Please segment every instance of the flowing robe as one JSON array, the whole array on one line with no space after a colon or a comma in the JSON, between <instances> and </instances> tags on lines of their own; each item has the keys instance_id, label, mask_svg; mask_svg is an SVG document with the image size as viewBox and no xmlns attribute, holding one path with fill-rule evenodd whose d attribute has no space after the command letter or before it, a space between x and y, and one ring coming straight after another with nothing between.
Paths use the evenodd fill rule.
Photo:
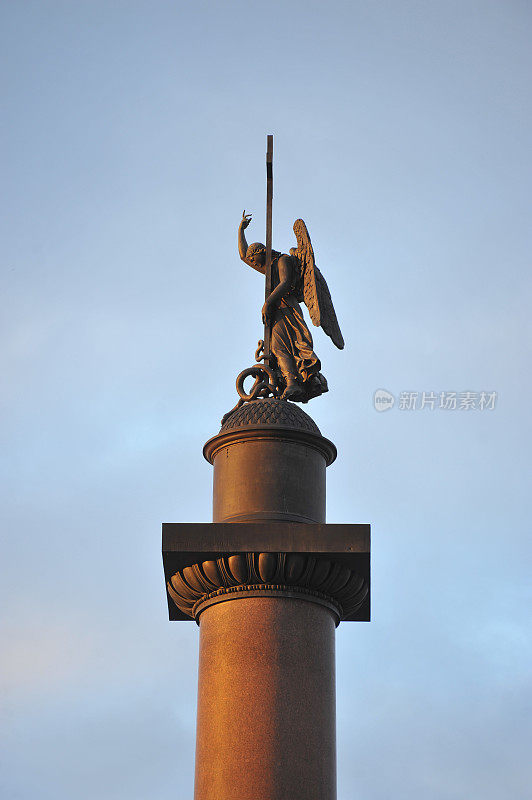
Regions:
<instances>
[{"instance_id":1,"label":"flowing robe","mask_svg":"<svg viewBox=\"0 0 532 800\"><path fill-rule=\"evenodd\" d=\"M271 349L276 359L285 380L290 379L304 385L314 376L318 374L321 368L321 362L313 350L313 342L311 334L305 322L300 304L298 301L302 299L300 270L298 260L293 256L287 256L291 259L293 273L292 288L279 302L272 316ZM278 262L280 254L276 253L272 261L272 292L279 283Z\"/></svg>"}]
</instances>

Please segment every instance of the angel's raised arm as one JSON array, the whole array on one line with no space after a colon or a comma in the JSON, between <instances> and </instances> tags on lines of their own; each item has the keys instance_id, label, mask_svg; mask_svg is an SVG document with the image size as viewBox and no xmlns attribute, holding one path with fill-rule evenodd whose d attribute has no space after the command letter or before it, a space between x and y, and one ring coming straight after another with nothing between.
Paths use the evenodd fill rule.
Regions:
<instances>
[{"instance_id":1,"label":"angel's raised arm","mask_svg":"<svg viewBox=\"0 0 532 800\"><path fill-rule=\"evenodd\" d=\"M246 215L245 210L244 210L240 224L238 230L238 247L239 253L241 260L246 261L246 254L248 246L244 232L250 223L252 215L250 214Z\"/></svg>"}]
</instances>

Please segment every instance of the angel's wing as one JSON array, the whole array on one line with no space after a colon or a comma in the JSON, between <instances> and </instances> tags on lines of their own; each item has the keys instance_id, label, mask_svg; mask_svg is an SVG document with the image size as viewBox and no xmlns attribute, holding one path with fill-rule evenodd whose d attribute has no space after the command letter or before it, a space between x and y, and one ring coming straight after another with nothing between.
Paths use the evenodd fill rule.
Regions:
<instances>
[{"instance_id":1,"label":"angel's wing","mask_svg":"<svg viewBox=\"0 0 532 800\"><path fill-rule=\"evenodd\" d=\"M327 283L315 263L314 254L309 234L303 219L297 219L294 224L293 228L297 241L297 249L296 253L302 266L303 288L304 301L309 311L312 322L316 326L321 326L330 337L335 345L340 349L344 349L344 340L336 316Z\"/></svg>"}]
</instances>

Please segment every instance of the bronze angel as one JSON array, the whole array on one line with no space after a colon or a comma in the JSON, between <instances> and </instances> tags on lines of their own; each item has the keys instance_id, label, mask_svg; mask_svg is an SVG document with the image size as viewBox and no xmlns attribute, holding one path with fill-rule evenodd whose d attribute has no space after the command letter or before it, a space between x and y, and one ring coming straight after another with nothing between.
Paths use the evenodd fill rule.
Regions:
<instances>
[{"instance_id":1,"label":"bronze angel","mask_svg":"<svg viewBox=\"0 0 532 800\"><path fill-rule=\"evenodd\" d=\"M344 342L333 306L327 283L316 266L310 236L303 220L297 219L293 227L298 247L291 248L289 255L272 250L272 292L266 300L262 310L263 323L271 322L271 351L277 363L280 384L283 389L281 399L304 402L327 391L327 382L321 372L321 363L314 351L312 337L304 319L300 303L304 302L308 309L314 326L321 326L339 349L343 349ZM244 232L251 220L251 215L244 212L238 230L238 246L240 259L259 272L265 274L266 248L262 243L247 244Z\"/></svg>"}]
</instances>

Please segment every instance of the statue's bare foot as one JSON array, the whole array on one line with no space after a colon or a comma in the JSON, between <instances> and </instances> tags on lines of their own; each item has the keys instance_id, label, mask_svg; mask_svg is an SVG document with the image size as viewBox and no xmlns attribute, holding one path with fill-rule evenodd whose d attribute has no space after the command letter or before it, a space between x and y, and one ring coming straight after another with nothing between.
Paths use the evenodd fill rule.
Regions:
<instances>
[{"instance_id":1,"label":"statue's bare foot","mask_svg":"<svg viewBox=\"0 0 532 800\"><path fill-rule=\"evenodd\" d=\"M281 397L281 400L296 400L301 399L302 395L301 389L298 384L294 383L287 386Z\"/></svg>"}]
</instances>

